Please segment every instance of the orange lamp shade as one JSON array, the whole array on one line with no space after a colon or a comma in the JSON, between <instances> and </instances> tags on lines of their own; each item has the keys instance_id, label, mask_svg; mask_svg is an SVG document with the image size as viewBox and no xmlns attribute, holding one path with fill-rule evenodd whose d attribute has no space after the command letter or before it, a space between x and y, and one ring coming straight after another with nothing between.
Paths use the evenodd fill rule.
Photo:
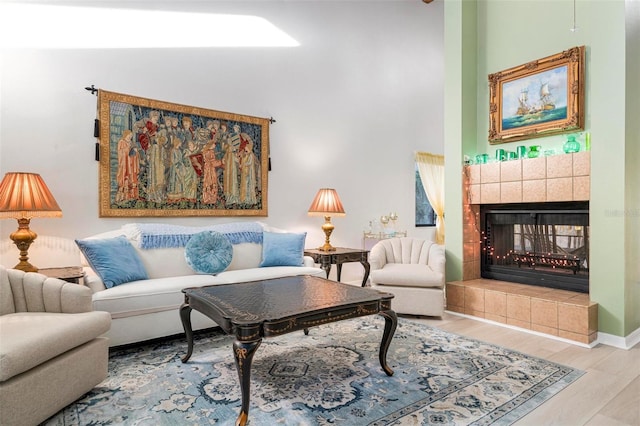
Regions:
<instances>
[{"instance_id":1,"label":"orange lamp shade","mask_svg":"<svg viewBox=\"0 0 640 426\"><path fill-rule=\"evenodd\" d=\"M0 185L0 218L21 218L44 217L62 217L62 212L55 199L39 174L30 173L10 172L5 175Z\"/></svg>"},{"instance_id":2,"label":"orange lamp shade","mask_svg":"<svg viewBox=\"0 0 640 426\"><path fill-rule=\"evenodd\" d=\"M327 188L322 188L317 193L308 210L308 214L311 216L345 216L344 208L335 189Z\"/></svg>"}]
</instances>

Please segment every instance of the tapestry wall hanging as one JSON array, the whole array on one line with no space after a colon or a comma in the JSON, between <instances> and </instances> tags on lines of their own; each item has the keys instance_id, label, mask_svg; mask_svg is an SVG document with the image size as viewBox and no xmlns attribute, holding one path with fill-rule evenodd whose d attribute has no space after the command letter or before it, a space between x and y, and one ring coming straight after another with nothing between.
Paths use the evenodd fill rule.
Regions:
<instances>
[{"instance_id":1,"label":"tapestry wall hanging","mask_svg":"<svg viewBox=\"0 0 640 426\"><path fill-rule=\"evenodd\" d=\"M100 217L211 216L267 216L267 197L269 134L269 119L188 106L99 90L98 95L99 135L99 162Z\"/></svg>"},{"instance_id":2,"label":"tapestry wall hanging","mask_svg":"<svg viewBox=\"0 0 640 426\"><path fill-rule=\"evenodd\" d=\"M585 46L578 46L562 52L490 75L488 77L490 93L489 98L489 143L495 144L551 135L584 128L584 72Z\"/></svg>"}]
</instances>

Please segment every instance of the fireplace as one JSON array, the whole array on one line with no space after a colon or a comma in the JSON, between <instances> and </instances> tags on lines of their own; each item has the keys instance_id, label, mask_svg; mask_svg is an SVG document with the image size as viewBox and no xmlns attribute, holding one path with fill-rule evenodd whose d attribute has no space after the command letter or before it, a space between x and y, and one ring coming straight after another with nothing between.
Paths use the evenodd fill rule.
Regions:
<instances>
[{"instance_id":1,"label":"fireplace","mask_svg":"<svg viewBox=\"0 0 640 426\"><path fill-rule=\"evenodd\" d=\"M500 280L587 293L589 292L589 202L558 202L480 205L482 247L480 264L482 277Z\"/></svg>"}]
</instances>

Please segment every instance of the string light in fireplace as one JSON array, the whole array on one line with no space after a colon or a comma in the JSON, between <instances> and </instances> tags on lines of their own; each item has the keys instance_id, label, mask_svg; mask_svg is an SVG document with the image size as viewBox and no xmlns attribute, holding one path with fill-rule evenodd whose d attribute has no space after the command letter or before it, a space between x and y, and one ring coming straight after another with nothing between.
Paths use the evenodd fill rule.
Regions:
<instances>
[{"instance_id":1,"label":"string light in fireplace","mask_svg":"<svg viewBox=\"0 0 640 426\"><path fill-rule=\"evenodd\" d=\"M550 253L532 253L528 251L524 253L516 252L510 252L509 255L515 264L519 267L523 265L535 268L536 265L550 267L554 269L558 268L563 269L571 269L575 275L580 270L581 260L579 256L561 255Z\"/></svg>"}]
</instances>

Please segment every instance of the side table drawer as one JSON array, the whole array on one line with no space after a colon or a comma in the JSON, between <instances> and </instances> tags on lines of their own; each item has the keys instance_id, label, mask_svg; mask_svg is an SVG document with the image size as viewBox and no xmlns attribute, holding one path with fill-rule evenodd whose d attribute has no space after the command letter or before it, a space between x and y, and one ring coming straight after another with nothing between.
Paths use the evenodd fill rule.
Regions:
<instances>
[{"instance_id":1,"label":"side table drawer","mask_svg":"<svg viewBox=\"0 0 640 426\"><path fill-rule=\"evenodd\" d=\"M349 262L359 262L368 260L368 252L366 251L360 252L362 253L357 252L337 254L333 255L332 263L339 264Z\"/></svg>"}]
</instances>

